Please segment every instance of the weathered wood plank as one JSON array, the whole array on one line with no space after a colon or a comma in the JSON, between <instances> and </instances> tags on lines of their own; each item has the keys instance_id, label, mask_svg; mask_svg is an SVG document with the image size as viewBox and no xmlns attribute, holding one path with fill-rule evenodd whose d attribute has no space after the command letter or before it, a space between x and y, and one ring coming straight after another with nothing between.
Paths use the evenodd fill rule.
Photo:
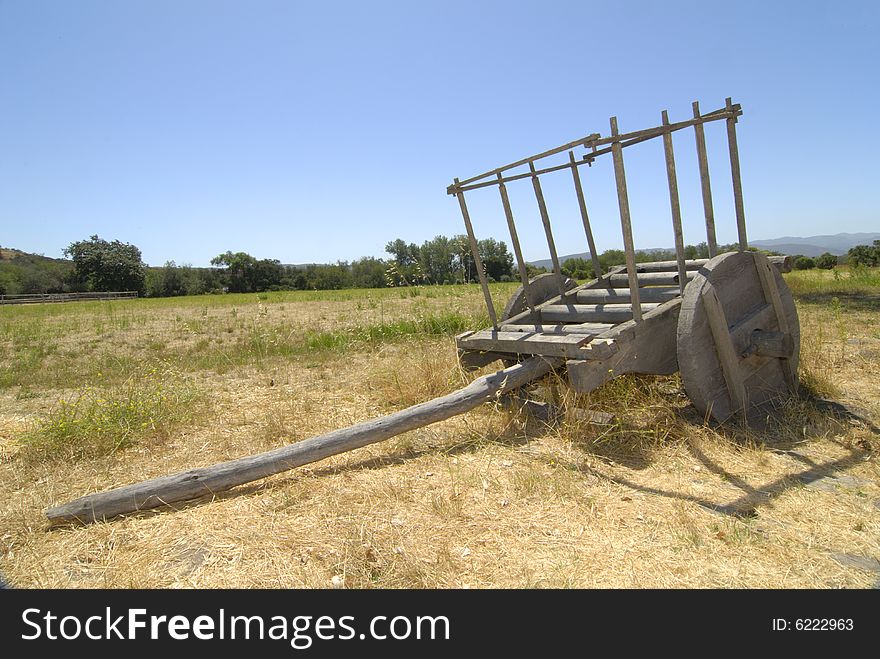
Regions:
<instances>
[{"instance_id":1,"label":"weathered wood plank","mask_svg":"<svg viewBox=\"0 0 880 659\"><path fill-rule=\"evenodd\" d=\"M549 217L539 177L534 174L535 170L534 163L530 161L529 166L531 171L533 172L532 181L537 203L543 226L553 267L553 271L557 276L559 283L559 294L565 294L564 279L561 273L560 264L553 236Z\"/></svg>"},{"instance_id":2,"label":"weathered wood plank","mask_svg":"<svg viewBox=\"0 0 880 659\"><path fill-rule=\"evenodd\" d=\"M527 307L535 316L535 301L529 289L529 279L525 262L523 257L515 223L506 187L503 183L499 183L499 190L512 244L513 249L519 272ZM497 177L501 178L500 172Z\"/></svg>"},{"instance_id":3,"label":"weathered wood plank","mask_svg":"<svg viewBox=\"0 0 880 659\"><path fill-rule=\"evenodd\" d=\"M668 286L673 285L677 286L679 282L679 274L676 272L646 272L644 273L635 273L636 286L640 287L651 286ZM619 273L606 276L606 281L613 287L622 287L630 285L632 277L628 274ZM696 273L690 270L687 274L688 280L692 279ZM642 289L638 289L640 294Z\"/></svg>"},{"instance_id":4,"label":"weathered wood plank","mask_svg":"<svg viewBox=\"0 0 880 659\"><path fill-rule=\"evenodd\" d=\"M533 332L556 333L585 334L593 336L597 336L611 329L615 325L604 323L543 324L541 325L522 323L524 324L502 324L501 329L502 332Z\"/></svg>"},{"instance_id":5,"label":"weathered wood plank","mask_svg":"<svg viewBox=\"0 0 880 659\"><path fill-rule=\"evenodd\" d=\"M628 277L628 284L631 291L631 301L633 305L633 317L638 323L643 318L640 304L633 238L622 148L620 142L614 142L612 146L613 161L619 206L620 217ZM612 137L619 136L617 118L613 116L610 120Z\"/></svg>"},{"instance_id":6,"label":"weathered wood plank","mask_svg":"<svg viewBox=\"0 0 880 659\"><path fill-rule=\"evenodd\" d=\"M599 280L602 276L602 269L595 244L590 222L586 206L585 199L575 157L573 152L569 150L569 156L574 184L577 198L590 254L594 272L594 276Z\"/></svg>"},{"instance_id":7,"label":"weathered wood plank","mask_svg":"<svg viewBox=\"0 0 880 659\"><path fill-rule=\"evenodd\" d=\"M740 369L738 357L735 352L729 329L728 323L723 309L713 286L709 284L703 292L703 302L718 356L734 412L739 412L745 409L746 402L743 378Z\"/></svg>"},{"instance_id":8,"label":"weathered wood plank","mask_svg":"<svg viewBox=\"0 0 880 659\"><path fill-rule=\"evenodd\" d=\"M574 294L574 301L578 303L586 303L625 304L630 303L630 288L600 288L598 289L586 289L578 291ZM648 287L640 289L640 298L643 303L664 302L675 298L680 295L679 287ZM565 303L571 302L571 294L566 295Z\"/></svg>"},{"instance_id":9,"label":"weathered wood plank","mask_svg":"<svg viewBox=\"0 0 880 659\"><path fill-rule=\"evenodd\" d=\"M575 359L580 356L579 347L590 340L591 336L584 334L553 334L542 332L498 332L485 329L457 342L458 348L462 349L537 355Z\"/></svg>"},{"instance_id":10,"label":"weathered wood plank","mask_svg":"<svg viewBox=\"0 0 880 659\"><path fill-rule=\"evenodd\" d=\"M712 195L704 129L702 123L694 124L696 144L701 182L701 189L707 237L707 245L710 258L717 254L717 245ZM694 118L700 117L699 103L695 100L692 105Z\"/></svg>"},{"instance_id":11,"label":"weathered wood plank","mask_svg":"<svg viewBox=\"0 0 880 659\"><path fill-rule=\"evenodd\" d=\"M212 495L230 488L381 441L408 431L467 412L487 401L523 386L545 375L562 362L533 357L516 365L477 379L466 387L452 393L380 418L364 422L263 453L154 479L104 492L88 495L49 509L45 513L52 524L89 523L108 519L115 516L158 507L181 501Z\"/></svg>"},{"instance_id":12,"label":"weathered wood plank","mask_svg":"<svg viewBox=\"0 0 880 659\"><path fill-rule=\"evenodd\" d=\"M542 308L540 314L543 322L580 323L589 322L612 323L624 322L634 318L634 306L630 304L569 304L565 305L550 305ZM646 311L657 307L658 303L646 303L641 306Z\"/></svg>"},{"instance_id":13,"label":"weathered wood plank","mask_svg":"<svg viewBox=\"0 0 880 659\"><path fill-rule=\"evenodd\" d=\"M636 263L637 272L677 272L678 264L676 259L671 261L658 261L643 263ZM695 271L707 263L710 259L693 259L691 260L685 260L685 267L686 271Z\"/></svg>"},{"instance_id":14,"label":"weathered wood plank","mask_svg":"<svg viewBox=\"0 0 880 659\"><path fill-rule=\"evenodd\" d=\"M745 251L748 246L744 213L743 195L736 132L737 115L733 114L726 119L727 127L729 154L733 187L734 201L740 250ZM733 109L732 98L726 98L726 105L728 110Z\"/></svg>"},{"instance_id":15,"label":"weathered wood plank","mask_svg":"<svg viewBox=\"0 0 880 659\"><path fill-rule=\"evenodd\" d=\"M475 264L491 323L494 328L498 327L497 317L494 306L488 286L488 282L486 277L472 225L464 196L464 193L458 193L457 196L465 225L473 258L474 258Z\"/></svg>"},{"instance_id":16,"label":"weathered wood plank","mask_svg":"<svg viewBox=\"0 0 880 659\"><path fill-rule=\"evenodd\" d=\"M669 193L675 245L677 270L680 276L679 281L680 289L682 293L687 283L681 213L673 146L671 133L664 133L663 138ZM667 110L662 110L662 122L665 127L669 123Z\"/></svg>"}]
</instances>

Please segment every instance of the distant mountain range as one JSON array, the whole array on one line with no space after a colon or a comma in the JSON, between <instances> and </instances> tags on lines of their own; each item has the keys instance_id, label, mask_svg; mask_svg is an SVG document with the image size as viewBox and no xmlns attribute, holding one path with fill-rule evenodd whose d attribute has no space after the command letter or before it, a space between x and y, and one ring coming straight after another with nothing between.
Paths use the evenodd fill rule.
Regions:
<instances>
[{"instance_id":1,"label":"distant mountain range","mask_svg":"<svg viewBox=\"0 0 880 659\"><path fill-rule=\"evenodd\" d=\"M827 252L837 256L846 254L850 248L865 244L870 245L875 240L880 240L880 231L871 233L844 233L804 237L792 237L788 236L774 239L748 241L751 246L773 251L788 255L801 255L815 257ZM561 263L573 258L582 258L586 260L590 258L589 252L582 252L558 257ZM553 264L549 258L530 262L533 266L551 269ZM674 250L673 246L668 248L651 248L636 251L645 252Z\"/></svg>"}]
</instances>

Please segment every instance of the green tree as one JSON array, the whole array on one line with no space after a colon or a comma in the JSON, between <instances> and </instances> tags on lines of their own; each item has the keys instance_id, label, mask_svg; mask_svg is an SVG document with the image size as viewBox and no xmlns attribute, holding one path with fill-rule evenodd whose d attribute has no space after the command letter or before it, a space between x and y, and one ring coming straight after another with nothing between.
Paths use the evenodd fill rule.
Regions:
<instances>
[{"instance_id":1,"label":"green tree","mask_svg":"<svg viewBox=\"0 0 880 659\"><path fill-rule=\"evenodd\" d=\"M837 264L837 257L829 252L827 252L817 257L815 261L816 267L823 269L833 269Z\"/></svg>"},{"instance_id":2,"label":"green tree","mask_svg":"<svg viewBox=\"0 0 880 659\"><path fill-rule=\"evenodd\" d=\"M419 250L420 263L422 272L429 283L440 284L454 280L454 273L456 257L456 252L454 241L441 234L429 241L425 241Z\"/></svg>"},{"instance_id":3,"label":"green tree","mask_svg":"<svg viewBox=\"0 0 880 659\"><path fill-rule=\"evenodd\" d=\"M228 251L213 258L210 264L224 268L221 272L229 292L258 292L280 287L285 270L278 260L266 259L259 260L246 253Z\"/></svg>"},{"instance_id":4,"label":"green tree","mask_svg":"<svg viewBox=\"0 0 880 659\"><path fill-rule=\"evenodd\" d=\"M137 291L142 294L145 289L145 279L146 265L142 262L141 252L136 246L116 240L109 242L94 235L89 239L71 243L63 252L74 261L74 280L93 291Z\"/></svg>"},{"instance_id":5,"label":"green tree","mask_svg":"<svg viewBox=\"0 0 880 659\"><path fill-rule=\"evenodd\" d=\"M352 279L352 285L356 288L380 288L386 286L386 264L383 260L370 257L364 257L351 263Z\"/></svg>"},{"instance_id":6,"label":"green tree","mask_svg":"<svg viewBox=\"0 0 880 659\"><path fill-rule=\"evenodd\" d=\"M228 252L218 255L211 260L211 264L223 268L222 273L227 289L231 292L253 292L254 271L256 264L256 259L247 253L226 251Z\"/></svg>"},{"instance_id":7,"label":"green tree","mask_svg":"<svg viewBox=\"0 0 880 659\"><path fill-rule=\"evenodd\" d=\"M592 262L579 257L567 259L560 269L564 275L576 279L590 279L594 278Z\"/></svg>"},{"instance_id":8,"label":"green tree","mask_svg":"<svg viewBox=\"0 0 880 659\"><path fill-rule=\"evenodd\" d=\"M505 242L496 240L492 238L488 238L483 240L478 241L478 248L482 262L488 277L496 281L500 281L505 276L510 277L513 272L513 267L514 259L512 254L508 252Z\"/></svg>"},{"instance_id":9,"label":"green tree","mask_svg":"<svg viewBox=\"0 0 880 659\"><path fill-rule=\"evenodd\" d=\"M876 266L880 266L880 240L875 240L872 245L859 245L852 248L848 251L847 258L847 262L853 265Z\"/></svg>"},{"instance_id":10,"label":"green tree","mask_svg":"<svg viewBox=\"0 0 880 659\"><path fill-rule=\"evenodd\" d=\"M813 258L801 255L796 255L794 258L793 267L797 270L806 270L815 268L816 264Z\"/></svg>"}]
</instances>

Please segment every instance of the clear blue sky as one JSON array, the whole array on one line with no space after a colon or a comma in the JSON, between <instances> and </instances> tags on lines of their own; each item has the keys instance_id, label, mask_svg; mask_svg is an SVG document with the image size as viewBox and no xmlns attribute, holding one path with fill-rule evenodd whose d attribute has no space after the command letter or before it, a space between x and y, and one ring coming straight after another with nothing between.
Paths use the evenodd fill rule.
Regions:
<instances>
[{"instance_id":1,"label":"clear blue sky","mask_svg":"<svg viewBox=\"0 0 880 659\"><path fill-rule=\"evenodd\" d=\"M592 132L609 133L609 117L617 114L622 132L656 125L665 107L673 121L690 117L692 99L711 111L731 96L745 108L738 127L747 222L751 238L878 230L880 11L876 2L588 2L462 2L128 1L0 0L0 244L57 257L68 243L93 235L135 243L152 266L169 260L201 266L228 249L288 263L323 262L383 254L386 241L399 237L411 242L464 232L457 204L444 190L454 176L463 178ZM672 245L662 145L656 140L625 151L637 247ZM600 251L622 244L610 161L607 156L584 175ZM568 174L564 171L545 185L560 254L586 250ZM706 127L721 242L735 240L725 133L721 122ZM692 130L675 135L687 243L704 239ZM547 256L530 183L525 181L510 189L527 259ZM508 238L495 188L469 197L478 237Z\"/></svg>"}]
</instances>

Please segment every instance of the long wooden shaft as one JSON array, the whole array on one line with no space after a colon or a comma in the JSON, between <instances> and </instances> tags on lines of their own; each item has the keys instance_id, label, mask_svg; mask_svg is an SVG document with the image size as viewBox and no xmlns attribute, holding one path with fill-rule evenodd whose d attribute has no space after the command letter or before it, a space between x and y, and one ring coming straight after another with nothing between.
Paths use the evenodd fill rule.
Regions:
<instances>
[{"instance_id":1,"label":"long wooden shaft","mask_svg":"<svg viewBox=\"0 0 880 659\"><path fill-rule=\"evenodd\" d=\"M633 239L622 149L620 142L615 142L612 146L612 150L619 205L620 216L627 269L632 305L633 314L635 322L641 322L642 318L638 286L639 282L636 269L634 245ZM618 136L617 117L611 117L611 136Z\"/></svg>"},{"instance_id":2,"label":"long wooden shaft","mask_svg":"<svg viewBox=\"0 0 880 659\"><path fill-rule=\"evenodd\" d=\"M478 244L473 229L463 192L459 192L457 196L465 225L473 258L474 260L490 320L494 329L498 329L497 317L489 289L486 275L479 252ZM455 179L456 183L459 179Z\"/></svg>"},{"instance_id":3,"label":"long wooden shaft","mask_svg":"<svg viewBox=\"0 0 880 659\"><path fill-rule=\"evenodd\" d=\"M709 171L704 130L702 123L694 124L696 145L701 181L701 188L707 236L708 256L712 259L717 253L717 243L714 218L714 212ZM695 119L700 116L699 103L695 100L692 105Z\"/></svg>"},{"instance_id":4,"label":"long wooden shaft","mask_svg":"<svg viewBox=\"0 0 880 659\"><path fill-rule=\"evenodd\" d=\"M735 115L727 118L727 127L729 150L735 207L738 233L739 247L740 251L745 251L748 247L744 214L743 198L740 167L735 125L737 120ZM728 108L732 107L732 99L727 97L726 102Z\"/></svg>"},{"instance_id":5,"label":"long wooden shaft","mask_svg":"<svg viewBox=\"0 0 880 659\"><path fill-rule=\"evenodd\" d=\"M47 510L46 515L52 524L89 523L108 519L115 516L214 494L250 482L390 438L405 432L464 413L495 397L525 385L549 372L563 361L534 356L520 363L474 381L464 388L452 393L380 418L364 422L263 453L191 470L85 496Z\"/></svg>"},{"instance_id":6,"label":"long wooden shaft","mask_svg":"<svg viewBox=\"0 0 880 659\"><path fill-rule=\"evenodd\" d=\"M572 171L573 179L586 236L596 279L601 279L602 275L602 268L598 256L587 210L581 181L577 167L577 163L573 152L569 150L569 157Z\"/></svg>"},{"instance_id":7,"label":"long wooden shaft","mask_svg":"<svg viewBox=\"0 0 880 659\"><path fill-rule=\"evenodd\" d=\"M683 295L687 282L681 213L673 146L671 133L665 133L663 137L670 201L674 235L677 265L679 276L680 289ZM669 123L667 110L662 110L662 121L665 126Z\"/></svg>"}]
</instances>

